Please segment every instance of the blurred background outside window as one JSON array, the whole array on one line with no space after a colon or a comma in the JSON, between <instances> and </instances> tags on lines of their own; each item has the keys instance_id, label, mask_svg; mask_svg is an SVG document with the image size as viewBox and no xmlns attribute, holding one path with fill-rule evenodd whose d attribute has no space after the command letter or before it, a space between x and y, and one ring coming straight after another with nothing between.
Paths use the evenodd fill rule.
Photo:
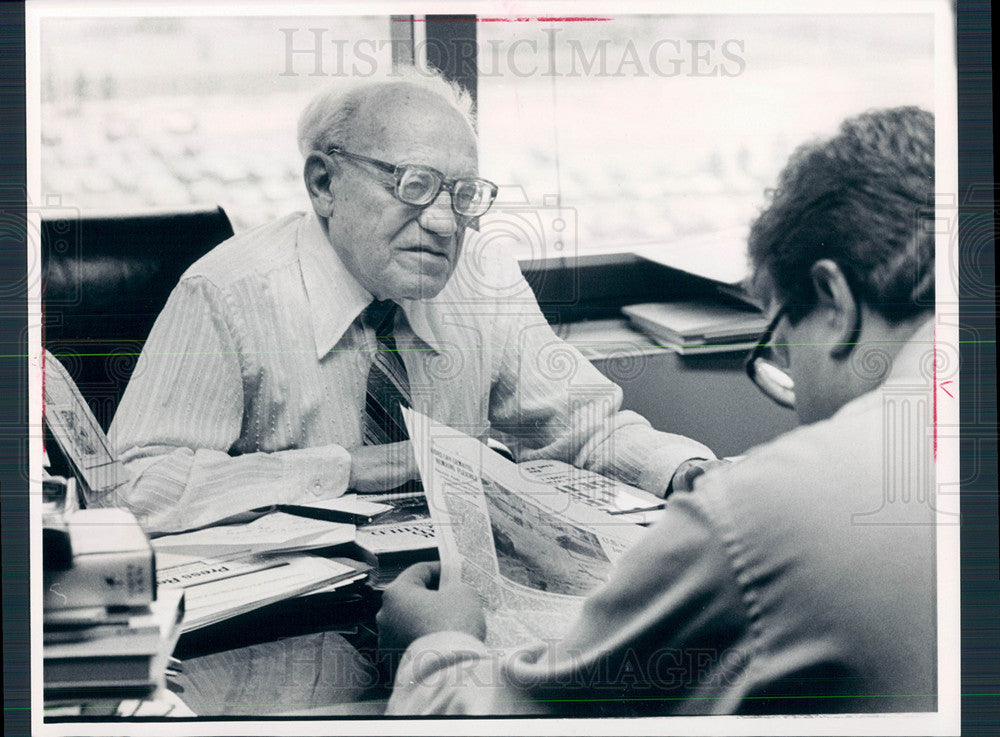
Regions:
<instances>
[{"instance_id":1,"label":"blurred background outside window","mask_svg":"<svg viewBox=\"0 0 1000 737\"><path fill-rule=\"evenodd\" d=\"M41 28L41 76L42 194L60 195L64 205L105 212L128 212L140 209L222 205L237 232L310 205L302 182L302 159L296 144L297 117L313 95L361 62L346 55L343 65L337 61L335 39L346 50L362 42L362 53L374 57L377 70L390 70L389 17L197 18L130 18L44 19ZM316 36L310 29L321 29L323 75L315 75L315 60L307 54L285 55L288 35L293 49L314 49Z\"/></svg>"},{"instance_id":2,"label":"blurred background outside window","mask_svg":"<svg viewBox=\"0 0 1000 737\"><path fill-rule=\"evenodd\" d=\"M499 183L517 185L532 205L555 204L555 211L538 208L543 231L527 238L509 216L508 239L537 256L553 256L562 251L620 250L747 226L764 203L764 195L796 146L814 136L832 134L843 119L875 107L918 105L933 111L934 91L933 24L930 15L818 15L626 16L603 22L535 25L493 22L479 24L480 59L479 98L482 171ZM500 193L515 202L523 194L515 191Z\"/></svg>"},{"instance_id":3,"label":"blurred background outside window","mask_svg":"<svg viewBox=\"0 0 1000 737\"><path fill-rule=\"evenodd\" d=\"M745 226L764 203L764 194L796 145L812 137L832 133L843 118L874 107L913 104L933 110L934 29L930 15L625 16L592 23L486 22L477 23L480 171L502 186L496 209L482 224L491 244L523 256L543 257L618 250ZM298 115L313 94L353 69L374 77L391 73L390 17L44 19L42 23L41 74L42 195L59 195L63 204L104 213L191 206L224 206L237 232L308 206L294 134ZM321 29L323 75L315 75L314 57L286 52L314 47L313 29Z\"/></svg>"}]
</instances>

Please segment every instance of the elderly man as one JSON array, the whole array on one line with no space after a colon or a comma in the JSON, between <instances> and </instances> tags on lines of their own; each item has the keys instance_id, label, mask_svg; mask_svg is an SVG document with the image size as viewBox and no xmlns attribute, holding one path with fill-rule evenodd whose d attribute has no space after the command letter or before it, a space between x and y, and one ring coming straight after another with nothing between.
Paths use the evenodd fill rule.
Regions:
<instances>
[{"instance_id":1,"label":"elderly man","mask_svg":"<svg viewBox=\"0 0 1000 737\"><path fill-rule=\"evenodd\" d=\"M399 410L402 402L472 435L500 437L518 459L554 458L605 473L662 495L692 476L698 459L713 459L711 451L692 440L655 431L641 416L620 410L621 391L551 332L514 260L501 253L462 254L463 238L492 204L498 188L480 177L469 96L442 79L409 71L389 80L319 96L303 111L298 140L305 159L304 178L314 212L293 215L229 239L192 266L183 276L153 328L108 434L131 479L109 503L129 505L152 533L189 529L261 507L393 488L418 476Z\"/></svg>"},{"instance_id":2,"label":"elderly man","mask_svg":"<svg viewBox=\"0 0 1000 737\"><path fill-rule=\"evenodd\" d=\"M462 587L437 590L435 563L409 568L387 592L379 615L381 644L387 649L407 648L388 710L394 714L548 713L581 715L909 711L933 710L936 703L934 477L929 432L934 294L933 234L916 216L933 200L933 116L911 107L864 114L845 123L837 138L798 149L779 181L773 200L751 230L750 247L757 283L772 305L773 321L748 365L752 378L769 397L796 411L803 426L749 453L743 462L703 475L692 491L671 496L666 514L620 562L608 583L591 595L563 641L491 655L480 641L485 626L476 596Z\"/></svg>"}]
</instances>

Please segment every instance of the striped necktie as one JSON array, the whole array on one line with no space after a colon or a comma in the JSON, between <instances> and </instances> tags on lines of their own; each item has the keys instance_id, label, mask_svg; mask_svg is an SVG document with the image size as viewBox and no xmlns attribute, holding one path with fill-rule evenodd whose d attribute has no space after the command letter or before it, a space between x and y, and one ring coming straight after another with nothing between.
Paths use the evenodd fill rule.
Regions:
<instances>
[{"instance_id":1,"label":"striped necktie","mask_svg":"<svg viewBox=\"0 0 1000 737\"><path fill-rule=\"evenodd\" d=\"M410 406L410 387L406 371L393 336L394 324L398 306L394 301L373 301L362 315L363 323L375 331L377 347L368 375L366 395L366 413L363 431L364 445L374 445L403 441L409 438L399 405Z\"/></svg>"}]
</instances>

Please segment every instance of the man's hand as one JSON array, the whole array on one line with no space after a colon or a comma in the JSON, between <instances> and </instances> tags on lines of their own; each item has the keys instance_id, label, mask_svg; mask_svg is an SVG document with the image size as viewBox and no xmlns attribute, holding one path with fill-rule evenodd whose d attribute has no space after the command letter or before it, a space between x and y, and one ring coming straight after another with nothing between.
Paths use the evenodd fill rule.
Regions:
<instances>
[{"instance_id":1,"label":"man's hand","mask_svg":"<svg viewBox=\"0 0 1000 737\"><path fill-rule=\"evenodd\" d=\"M425 562L415 564L406 569L383 591L382 604L377 616L380 653L402 652L415 640L424 635L442 631L467 633L479 639L485 638L486 625L478 595L469 587L459 583L439 590L440 564L436 562Z\"/></svg>"},{"instance_id":2,"label":"man's hand","mask_svg":"<svg viewBox=\"0 0 1000 737\"><path fill-rule=\"evenodd\" d=\"M393 489L411 480L418 478L419 473L410 441L402 442L358 447L351 451L351 468L349 488L360 493L374 493Z\"/></svg>"},{"instance_id":3,"label":"man's hand","mask_svg":"<svg viewBox=\"0 0 1000 737\"><path fill-rule=\"evenodd\" d=\"M673 475L669 489L670 493L677 491L691 491L697 478L707 472L730 464L727 460L690 459L680 464Z\"/></svg>"}]
</instances>

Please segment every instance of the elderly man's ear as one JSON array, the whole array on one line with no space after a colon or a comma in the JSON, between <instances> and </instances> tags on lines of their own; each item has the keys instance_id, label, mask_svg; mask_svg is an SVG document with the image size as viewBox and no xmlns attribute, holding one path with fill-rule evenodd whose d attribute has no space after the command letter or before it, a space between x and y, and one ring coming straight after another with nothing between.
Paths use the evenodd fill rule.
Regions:
<instances>
[{"instance_id":1,"label":"elderly man's ear","mask_svg":"<svg viewBox=\"0 0 1000 737\"><path fill-rule=\"evenodd\" d=\"M837 263L829 259L821 259L813 264L810 274L817 299L817 306L822 324L822 328L829 342L831 357L838 359L846 358L850 353L859 336L854 335L860 306L855 299L846 277Z\"/></svg>"},{"instance_id":2,"label":"elderly man's ear","mask_svg":"<svg viewBox=\"0 0 1000 737\"><path fill-rule=\"evenodd\" d=\"M315 212L321 217L331 217L333 213L333 207L334 197L332 185L332 180L339 172L340 164L331 157L317 151L309 154L306 158L304 166L304 181Z\"/></svg>"}]
</instances>

